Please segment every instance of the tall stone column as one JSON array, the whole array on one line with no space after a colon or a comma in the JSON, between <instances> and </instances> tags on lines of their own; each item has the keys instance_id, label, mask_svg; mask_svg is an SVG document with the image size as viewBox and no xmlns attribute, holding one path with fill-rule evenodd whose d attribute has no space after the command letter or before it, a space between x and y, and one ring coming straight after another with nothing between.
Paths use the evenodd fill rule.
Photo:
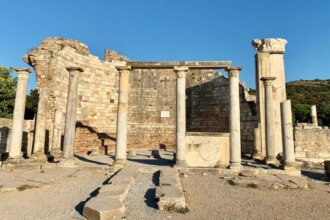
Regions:
<instances>
[{"instance_id":1,"label":"tall stone column","mask_svg":"<svg viewBox=\"0 0 330 220\"><path fill-rule=\"evenodd\" d=\"M260 79L262 80L264 84L265 90L265 113L266 143L266 163L269 164L276 164L277 162L276 158L275 141L275 108L274 103L275 101L273 97L273 81L277 78L275 77L264 77Z\"/></svg>"},{"instance_id":2,"label":"tall stone column","mask_svg":"<svg viewBox=\"0 0 330 220\"><path fill-rule=\"evenodd\" d=\"M242 69L238 67L233 67L227 69L229 77L229 94L230 101L229 99L230 104L229 117L230 140L230 169L241 169L241 144L240 121L240 102L239 79L239 73Z\"/></svg>"},{"instance_id":3,"label":"tall stone column","mask_svg":"<svg viewBox=\"0 0 330 220\"><path fill-rule=\"evenodd\" d=\"M177 77L176 84L176 166L186 166L186 142L185 138L186 134L186 92L185 94L186 86L186 75L190 68L181 66L177 66L173 68L175 72Z\"/></svg>"},{"instance_id":4,"label":"tall stone column","mask_svg":"<svg viewBox=\"0 0 330 220\"><path fill-rule=\"evenodd\" d=\"M41 155L40 154L44 153L46 129L47 113L48 106L49 92L49 88L45 87L40 90L39 97L39 99L37 113L35 129L35 136L33 153L37 154Z\"/></svg>"},{"instance_id":5,"label":"tall stone column","mask_svg":"<svg viewBox=\"0 0 330 220\"><path fill-rule=\"evenodd\" d=\"M17 73L18 80L17 84L17 88L15 100L15 105L13 115L13 125L11 133L11 138L9 152L9 157L12 158L17 158L21 157L21 151L23 134L24 120L25 108L26 100L27 86L29 75L31 72L31 70L27 68L13 68Z\"/></svg>"},{"instance_id":6,"label":"tall stone column","mask_svg":"<svg viewBox=\"0 0 330 220\"><path fill-rule=\"evenodd\" d=\"M318 126L317 115L316 105L312 105L311 108L311 117L312 125L316 127Z\"/></svg>"},{"instance_id":7,"label":"tall stone column","mask_svg":"<svg viewBox=\"0 0 330 220\"><path fill-rule=\"evenodd\" d=\"M286 100L285 74L284 61L284 57L285 47L287 43L287 40L279 38L268 38L264 39L257 39L253 40L252 45L258 50L255 56L256 72L256 81L257 99L258 121L260 124L260 135L261 143L262 155L266 155L266 151L265 114L265 106L264 99L265 101L264 86L260 81L262 77L276 77L276 80L273 85L274 89L275 106L275 150L276 154L282 152L283 148L282 143L281 122L281 118L280 103Z\"/></svg>"},{"instance_id":8,"label":"tall stone column","mask_svg":"<svg viewBox=\"0 0 330 220\"><path fill-rule=\"evenodd\" d=\"M126 153L127 149L127 128L128 122L127 118L128 112L128 103L129 83L129 79L131 70L131 66L126 66L122 67L117 67L117 71L118 70L120 75L119 82L119 99L117 117L116 140L115 165L126 165L127 163L127 157Z\"/></svg>"},{"instance_id":9,"label":"tall stone column","mask_svg":"<svg viewBox=\"0 0 330 220\"><path fill-rule=\"evenodd\" d=\"M76 114L77 104L78 88L78 84L79 74L84 71L82 68L78 67L68 67L66 68L69 73L69 84L67 100L66 112L65 123L64 137L63 152L63 158L68 159L69 159L73 158L74 148L75 137L76 123Z\"/></svg>"},{"instance_id":10,"label":"tall stone column","mask_svg":"<svg viewBox=\"0 0 330 220\"><path fill-rule=\"evenodd\" d=\"M293 132L292 117L291 104L291 100L287 100L281 103L282 132L283 142L284 150L283 148L284 162L284 166L294 166L295 161L294 144Z\"/></svg>"},{"instance_id":11,"label":"tall stone column","mask_svg":"<svg viewBox=\"0 0 330 220\"><path fill-rule=\"evenodd\" d=\"M62 123L63 113L61 109L56 109L55 112L53 127L53 135L51 151L54 157L55 156L59 156L61 149L61 125Z\"/></svg>"}]
</instances>

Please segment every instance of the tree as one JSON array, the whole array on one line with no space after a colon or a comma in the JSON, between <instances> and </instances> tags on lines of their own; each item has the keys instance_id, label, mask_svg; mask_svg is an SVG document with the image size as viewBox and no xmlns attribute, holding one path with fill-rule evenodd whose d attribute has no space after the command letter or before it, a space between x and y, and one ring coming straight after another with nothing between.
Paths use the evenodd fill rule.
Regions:
<instances>
[{"instance_id":1,"label":"tree","mask_svg":"<svg viewBox=\"0 0 330 220\"><path fill-rule=\"evenodd\" d=\"M310 116L310 105L306 104L294 104L292 107L292 111L294 116L293 121L296 122L309 122L311 121Z\"/></svg>"},{"instance_id":2,"label":"tree","mask_svg":"<svg viewBox=\"0 0 330 220\"><path fill-rule=\"evenodd\" d=\"M34 90L31 90L29 95L27 97L26 102L25 115L25 119L33 119L37 111L37 107L39 98L38 91L37 89L32 89Z\"/></svg>"},{"instance_id":3,"label":"tree","mask_svg":"<svg viewBox=\"0 0 330 220\"><path fill-rule=\"evenodd\" d=\"M0 118L12 118L13 114L15 99L16 91L17 79L12 77L10 75L12 71L11 69L8 69L2 66L0 66L0 114Z\"/></svg>"}]
</instances>

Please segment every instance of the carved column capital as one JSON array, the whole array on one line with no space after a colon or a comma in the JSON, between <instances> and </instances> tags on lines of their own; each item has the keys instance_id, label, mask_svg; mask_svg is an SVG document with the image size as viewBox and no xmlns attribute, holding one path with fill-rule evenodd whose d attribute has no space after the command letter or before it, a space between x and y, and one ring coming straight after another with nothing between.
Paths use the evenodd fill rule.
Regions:
<instances>
[{"instance_id":1,"label":"carved column capital","mask_svg":"<svg viewBox=\"0 0 330 220\"><path fill-rule=\"evenodd\" d=\"M228 71L228 75L231 79L231 77L239 77L239 74L242 69L241 67L229 67L227 68L226 69L227 73Z\"/></svg>"},{"instance_id":2,"label":"carved column capital","mask_svg":"<svg viewBox=\"0 0 330 220\"><path fill-rule=\"evenodd\" d=\"M174 66L174 67L173 69L177 76L177 78L184 78L186 77L186 73L189 71L189 67L181 66Z\"/></svg>"},{"instance_id":3,"label":"carved column capital","mask_svg":"<svg viewBox=\"0 0 330 220\"><path fill-rule=\"evenodd\" d=\"M14 67L12 68L16 73L17 71L17 75L18 79L22 79L27 80L29 78L29 74L33 71L31 69L27 68L16 68Z\"/></svg>"},{"instance_id":4,"label":"carved column capital","mask_svg":"<svg viewBox=\"0 0 330 220\"><path fill-rule=\"evenodd\" d=\"M120 75L125 74L125 73L128 74L130 73L132 69L131 66L117 66L116 68Z\"/></svg>"},{"instance_id":5,"label":"carved column capital","mask_svg":"<svg viewBox=\"0 0 330 220\"><path fill-rule=\"evenodd\" d=\"M69 73L69 76L72 77L76 76L78 74L76 73L84 72L84 69L80 67L70 66L71 67L66 67L66 69Z\"/></svg>"},{"instance_id":6,"label":"carved column capital","mask_svg":"<svg viewBox=\"0 0 330 220\"><path fill-rule=\"evenodd\" d=\"M270 86L272 86L273 82L276 78L277 77L263 77L259 80L263 81L265 87Z\"/></svg>"},{"instance_id":7,"label":"carved column capital","mask_svg":"<svg viewBox=\"0 0 330 220\"><path fill-rule=\"evenodd\" d=\"M285 51L285 45L287 44L287 40L286 39L278 38L267 38L265 39L254 39L252 42L252 46L258 50L258 52L272 53L276 53L283 54Z\"/></svg>"}]
</instances>

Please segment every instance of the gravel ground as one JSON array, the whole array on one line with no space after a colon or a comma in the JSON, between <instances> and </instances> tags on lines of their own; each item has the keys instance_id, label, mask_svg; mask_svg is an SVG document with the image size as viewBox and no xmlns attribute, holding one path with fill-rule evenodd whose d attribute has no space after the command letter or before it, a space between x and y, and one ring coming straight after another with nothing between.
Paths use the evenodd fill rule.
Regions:
<instances>
[{"instance_id":1,"label":"gravel ground","mask_svg":"<svg viewBox=\"0 0 330 220\"><path fill-rule=\"evenodd\" d=\"M104 181L110 177L105 176L105 172L86 170L80 170L70 177L63 177L50 185L40 187L40 188L29 189L22 191L18 191L4 192L0 193L0 220L16 220L20 219L29 220L39 220L52 219L56 220L79 219L85 219L81 214L85 200L89 198L91 193L101 186Z\"/></svg>"},{"instance_id":2,"label":"gravel ground","mask_svg":"<svg viewBox=\"0 0 330 220\"><path fill-rule=\"evenodd\" d=\"M156 208L155 193L155 188L157 184L158 186L159 174L157 173L139 173L135 181L135 185L132 185L131 189L128 195L124 201L124 204L126 208L127 213L126 215L126 219L133 220L151 219L155 220L162 219L170 219L174 217L178 217L182 214L174 213L168 213L164 211L160 211Z\"/></svg>"},{"instance_id":3,"label":"gravel ground","mask_svg":"<svg viewBox=\"0 0 330 220\"><path fill-rule=\"evenodd\" d=\"M139 174L124 203L127 210L127 219L206 219L330 219L330 186L323 183L316 183L314 189L303 190L295 189L291 190L287 189L274 190L266 189L256 189L233 186L229 185L226 180L220 179L218 176L209 174L206 177L199 174L188 175L188 177L181 179L186 198L187 205L190 210L187 214L172 213L168 213L164 211L160 211L155 208L156 204L154 200L155 190L155 185L152 174Z\"/></svg>"},{"instance_id":4,"label":"gravel ground","mask_svg":"<svg viewBox=\"0 0 330 220\"><path fill-rule=\"evenodd\" d=\"M263 190L233 186L229 185L226 180L221 179L215 175L210 175L204 176L196 174L197 175L190 175L186 178L181 179L187 202L190 211L180 219L330 219L330 186L323 183L316 183L314 189L303 190L293 189L272 190L268 189Z\"/></svg>"}]
</instances>

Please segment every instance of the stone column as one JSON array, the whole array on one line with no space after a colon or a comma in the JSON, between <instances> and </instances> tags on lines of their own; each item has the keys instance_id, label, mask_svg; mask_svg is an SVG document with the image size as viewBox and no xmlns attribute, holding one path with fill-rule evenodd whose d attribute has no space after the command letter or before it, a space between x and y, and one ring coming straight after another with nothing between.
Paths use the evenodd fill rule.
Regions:
<instances>
[{"instance_id":1,"label":"stone column","mask_svg":"<svg viewBox=\"0 0 330 220\"><path fill-rule=\"evenodd\" d=\"M230 101L229 99L230 105L229 119L230 139L230 169L241 169L241 145L240 122L240 102L239 79L239 73L242 69L238 67L232 67L227 69L229 77L229 94Z\"/></svg>"},{"instance_id":2,"label":"stone column","mask_svg":"<svg viewBox=\"0 0 330 220\"><path fill-rule=\"evenodd\" d=\"M282 132L283 142L284 150L283 148L284 162L284 166L294 166L295 161L294 144L293 132L292 117L291 104L291 100L287 100L281 103Z\"/></svg>"},{"instance_id":3,"label":"stone column","mask_svg":"<svg viewBox=\"0 0 330 220\"><path fill-rule=\"evenodd\" d=\"M260 79L262 80L264 84L265 90L265 111L266 139L266 163L269 164L275 164L277 163L276 159L275 142L275 111L273 95L273 81L277 78L273 77L264 77Z\"/></svg>"},{"instance_id":4,"label":"stone column","mask_svg":"<svg viewBox=\"0 0 330 220\"><path fill-rule=\"evenodd\" d=\"M312 105L311 108L311 117L312 125L316 127L318 126L317 115L316 105Z\"/></svg>"},{"instance_id":5,"label":"stone column","mask_svg":"<svg viewBox=\"0 0 330 220\"><path fill-rule=\"evenodd\" d=\"M264 99L265 101L264 86L260 81L262 77L276 77L276 80L273 85L274 89L275 109L275 150L276 154L282 152L283 148L282 143L281 122L281 118L280 103L286 100L285 72L284 63L284 57L285 47L287 43L287 40L279 38L268 38L264 39L257 39L253 40L252 45L258 50L255 56L256 70L256 82L257 98L258 120L260 124L260 134L262 154L265 155L266 153L266 145L265 122L265 106Z\"/></svg>"},{"instance_id":6,"label":"stone column","mask_svg":"<svg viewBox=\"0 0 330 220\"><path fill-rule=\"evenodd\" d=\"M117 71L118 70L120 75L119 78L119 97L117 117L116 140L115 165L126 165L127 163L127 128L128 122L127 118L128 112L128 103L129 83L129 79L131 70L131 66L125 66L123 67L117 67Z\"/></svg>"},{"instance_id":7,"label":"stone column","mask_svg":"<svg viewBox=\"0 0 330 220\"><path fill-rule=\"evenodd\" d=\"M175 66L174 69L175 72L177 77L176 84L176 166L186 166L186 142L185 138L186 132L186 92L185 94L186 86L186 75L190 68L181 66Z\"/></svg>"},{"instance_id":8,"label":"stone column","mask_svg":"<svg viewBox=\"0 0 330 220\"><path fill-rule=\"evenodd\" d=\"M46 129L47 113L48 105L49 93L49 89L46 87L40 89L39 98L37 113L35 129L35 136L33 153L38 154L40 154L39 155L44 153Z\"/></svg>"},{"instance_id":9,"label":"stone column","mask_svg":"<svg viewBox=\"0 0 330 220\"><path fill-rule=\"evenodd\" d=\"M76 123L76 112L77 106L78 86L78 82L79 74L84 71L82 68L78 67L68 67L66 68L69 73L69 84L67 100L66 112L65 123L64 137L63 152L63 158L68 159L69 159L73 158L74 148L75 137Z\"/></svg>"},{"instance_id":10,"label":"stone column","mask_svg":"<svg viewBox=\"0 0 330 220\"><path fill-rule=\"evenodd\" d=\"M53 135L51 151L54 157L55 156L59 156L59 155L61 151L61 127L62 123L63 113L61 110L62 109L56 109L55 112L53 127Z\"/></svg>"},{"instance_id":11,"label":"stone column","mask_svg":"<svg viewBox=\"0 0 330 220\"><path fill-rule=\"evenodd\" d=\"M17 158L21 157L21 151L23 134L24 120L25 108L26 100L27 86L29 75L31 72L31 70L27 68L13 68L17 73L18 80L17 84L17 88L15 100L15 105L13 115L13 124L11 134L11 138L9 152L9 157L12 158Z\"/></svg>"},{"instance_id":12,"label":"stone column","mask_svg":"<svg viewBox=\"0 0 330 220\"><path fill-rule=\"evenodd\" d=\"M261 160L263 158L261 145L260 130L260 123L258 123L258 127L256 128L254 128L254 151L253 158L256 159Z\"/></svg>"}]
</instances>

